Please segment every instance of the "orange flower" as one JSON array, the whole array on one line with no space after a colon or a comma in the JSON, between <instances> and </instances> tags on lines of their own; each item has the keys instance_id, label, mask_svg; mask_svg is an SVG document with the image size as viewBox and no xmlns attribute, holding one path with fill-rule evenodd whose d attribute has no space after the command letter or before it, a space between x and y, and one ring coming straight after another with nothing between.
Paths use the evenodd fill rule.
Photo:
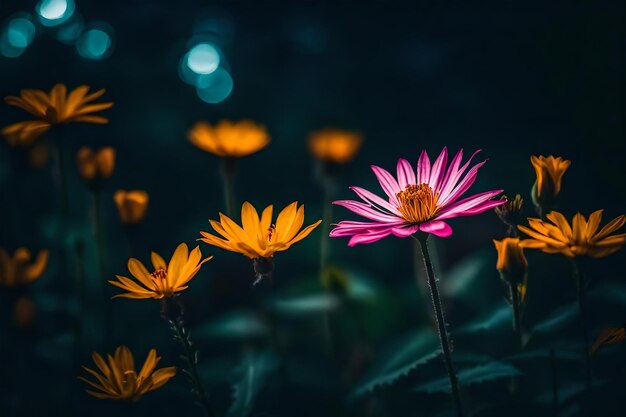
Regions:
<instances>
[{"instance_id":1,"label":"orange flower","mask_svg":"<svg viewBox=\"0 0 626 417\"><path fill-rule=\"evenodd\" d=\"M90 87L86 86L81 86L68 93L66 85L60 83L53 86L49 94L37 89L25 89L20 92L20 97L9 96L4 99L7 104L20 108L35 116L37 120L26 121L13 124L2 129L2 133L12 146L29 144L50 129L52 125L80 122L103 124L108 123L108 119L93 114L112 107L113 103L109 102L89 104L104 94L105 88L88 95Z\"/></svg>"},{"instance_id":2,"label":"orange flower","mask_svg":"<svg viewBox=\"0 0 626 417\"><path fill-rule=\"evenodd\" d=\"M362 137L359 133L330 128L311 133L309 137L309 147L312 154L319 160L331 162L339 164L344 164L352 160L361 147L362 141Z\"/></svg>"},{"instance_id":3,"label":"orange flower","mask_svg":"<svg viewBox=\"0 0 626 417\"><path fill-rule=\"evenodd\" d=\"M151 274L139 260L132 258L128 260L128 269L137 282L123 276L116 276L119 281L109 281L109 283L127 291L114 297L122 297L138 299L145 299L149 298L160 299L172 297L177 293L187 288L187 284L197 273L203 263L209 261L213 257L203 258L199 246L189 253L186 243L181 243L175 251L168 265L159 254L152 252L151 258L154 270Z\"/></svg>"},{"instance_id":4,"label":"orange flower","mask_svg":"<svg viewBox=\"0 0 626 417\"><path fill-rule=\"evenodd\" d=\"M528 218L530 228L523 226L518 226L519 230L533 238L520 241L520 245L525 248L539 249L547 253L560 253L572 259L577 256L586 255L597 258L604 257L618 251L626 242L626 233L618 234L612 234L626 224L626 215L621 215L610 222L599 231L598 230L602 217L603 210L597 210L590 215L588 221L578 212L572 219L573 228L561 213L552 210L546 217L550 222L535 218Z\"/></svg>"},{"instance_id":5,"label":"orange flower","mask_svg":"<svg viewBox=\"0 0 626 417\"><path fill-rule=\"evenodd\" d=\"M140 190L132 190L128 191L122 190L115 191L113 198L118 210L118 213L122 222L128 224L132 224L139 223L144 218L147 208L149 200L149 197L146 191Z\"/></svg>"},{"instance_id":6,"label":"orange flower","mask_svg":"<svg viewBox=\"0 0 626 417\"><path fill-rule=\"evenodd\" d=\"M206 122L202 121L197 122L188 133L188 137L191 143L200 149L220 157L240 158L257 152L266 147L270 143L270 138L265 127L248 120L244 120L237 122L233 122L226 120L222 120L217 125L212 126Z\"/></svg>"},{"instance_id":7,"label":"orange flower","mask_svg":"<svg viewBox=\"0 0 626 417\"><path fill-rule=\"evenodd\" d=\"M30 251L23 247L17 249L12 257L2 248L0 248L0 286L9 287L14 287L27 284L36 280L42 276L46 268L49 254L48 250L41 250L38 254L35 260L31 262L32 256Z\"/></svg>"},{"instance_id":8,"label":"orange flower","mask_svg":"<svg viewBox=\"0 0 626 417\"><path fill-rule=\"evenodd\" d=\"M508 237L499 241L493 239L498 255L497 263L496 267L500 274L503 281L507 282L513 286L516 286L520 294L521 301L523 301L526 290L526 273L528 268L528 264L523 251L519 238L512 238Z\"/></svg>"},{"instance_id":9,"label":"orange flower","mask_svg":"<svg viewBox=\"0 0 626 417\"><path fill-rule=\"evenodd\" d=\"M81 147L77 154L77 164L79 173L84 180L91 181L95 179L102 179L109 178L113 173L115 166L115 162L116 152L114 148L110 147L103 147L95 151L88 147Z\"/></svg>"},{"instance_id":10,"label":"orange flower","mask_svg":"<svg viewBox=\"0 0 626 417\"><path fill-rule=\"evenodd\" d=\"M78 378L98 391L86 390L87 393L99 399L109 399L116 400L137 401L144 395L159 388L169 381L176 373L176 367L170 367L154 370L161 358L157 354L155 349L151 349L140 371L136 371L134 358L131 351L125 346L118 346L113 357L108 353L106 362L98 352L93 352L92 359L100 373L83 365L82 368L98 381L96 383L83 377Z\"/></svg>"},{"instance_id":11,"label":"orange flower","mask_svg":"<svg viewBox=\"0 0 626 417\"><path fill-rule=\"evenodd\" d=\"M571 161L551 155L547 157L541 156L531 156L530 160L536 172L536 181L532 189L532 197L533 201L536 205L545 209L551 207L559 195L561 190L562 177L571 164Z\"/></svg>"}]
</instances>

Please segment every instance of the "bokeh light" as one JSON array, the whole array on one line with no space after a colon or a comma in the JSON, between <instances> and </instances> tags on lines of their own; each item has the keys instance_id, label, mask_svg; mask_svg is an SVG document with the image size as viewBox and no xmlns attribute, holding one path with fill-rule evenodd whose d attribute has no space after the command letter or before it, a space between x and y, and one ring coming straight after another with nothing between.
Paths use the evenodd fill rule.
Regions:
<instances>
[{"instance_id":1,"label":"bokeh light","mask_svg":"<svg viewBox=\"0 0 626 417\"><path fill-rule=\"evenodd\" d=\"M76 48L80 56L88 59L97 60L103 59L107 57L111 54L113 41L112 40L111 30L102 26L88 29L81 34L76 43Z\"/></svg>"},{"instance_id":2,"label":"bokeh light","mask_svg":"<svg viewBox=\"0 0 626 417\"><path fill-rule=\"evenodd\" d=\"M9 21L6 27L6 41L12 46L16 48L25 48L30 45L34 38L36 31L35 26L27 17L16 17Z\"/></svg>"},{"instance_id":3,"label":"bokeh light","mask_svg":"<svg viewBox=\"0 0 626 417\"><path fill-rule=\"evenodd\" d=\"M84 28L84 22L82 17L76 12L73 17L58 28L56 34L56 39L64 44L73 45L81 34Z\"/></svg>"},{"instance_id":4,"label":"bokeh light","mask_svg":"<svg viewBox=\"0 0 626 417\"><path fill-rule=\"evenodd\" d=\"M217 70L210 74L200 76L197 80L197 96L206 103L215 104L222 102L231 94L233 87L233 80L229 72L223 68L218 68Z\"/></svg>"},{"instance_id":5,"label":"bokeh light","mask_svg":"<svg viewBox=\"0 0 626 417\"><path fill-rule=\"evenodd\" d=\"M194 72L198 74L210 74L218 69L220 62L220 55L218 50L212 45L208 43L202 43L194 46L186 55L186 62L188 67Z\"/></svg>"},{"instance_id":6,"label":"bokeh light","mask_svg":"<svg viewBox=\"0 0 626 417\"><path fill-rule=\"evenodd\" d=\"M41 0L36 7L36 10L40 18L41 23L46 26L56 26L68 20L73 14L75 10L75 5L73 0Z\"/></svg>"},{"instance_id":7,"label":"bokeh light","mask_svg":"<svg viewBox=\"0 0 626 417\"><path fill-rule=\"evenodd\" d=\"M18 57L23 54L26 48L24 47L17 47L8 42L8 37L5 30L0 36L0 54L5 57L10 58L14 58Z\"/></svg>"}]
</instances>

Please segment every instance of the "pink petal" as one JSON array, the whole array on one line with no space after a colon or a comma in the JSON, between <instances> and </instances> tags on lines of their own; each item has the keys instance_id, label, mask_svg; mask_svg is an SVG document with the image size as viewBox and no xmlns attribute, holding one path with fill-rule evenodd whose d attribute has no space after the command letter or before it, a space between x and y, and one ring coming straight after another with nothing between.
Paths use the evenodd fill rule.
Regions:
<instances>
[{"instance_id":1,"label":"pink petal","mask_svg":"<svg viewBox=\"0 0 626 417\"><path fill-rule=\"evenodd\" d=\"M411 225L407 227L395 227L391 229L391 233L399 237L407 237L417 232L420 227L419 223L418 225Z\"/></svg>"},{"instance_id":2,"label":"pink petal","mask_svg":"<svg viewBox=\"0 0 626 417\"><path fill-rule=\"evenodd\" d=\"M423 150L419 158L417 166L417 184L429 183L431 169L430 160L425 150Z\"/></svg>"},{"instance_id":3,"label":"pink petal","mask_svg":"<svg viewBox=\"0 0 626 417\"><path fill-rule=\"evenodd\" d=\"M430 233L435 235L439 237L449 237L452 233L452 228L445 222L437 220L434 220L429 222L425 223L419 225L419 230L425 233Z\"/></svg>"},{"instance_id":4,"label":"pink petal","mask_svg":"<svg viewBox=\"0 0 626 417\"><path fill-rule=\"evenodd\" d=\"M396 215L400 216L398 209L387 201L371 192L360 187L354 186L348 188L352 190L362 199L366 202L374 206L381 206L375 208L379 208L385 209Z\"/></svg>"},{"instance_id":5,"label":"pink petal","mask_svg":"<svg viewBox=\"0 0 626 417\"><path fill-rule=\"evenodd\" d=\"M444 207L453 202L457 199L475 182L477 175L478 169L484 165L488 161L486 160L482 162L477 164L470 169L466 175L461 181L448 195L443 198L442 199L440 195L440 207Z\"/></svg>"},{"instance_id":6,"label":"pink petal","mask_svg":"<svg viewBox=\"0 0 626 417\"><path fill-rule=\"evenodd\" d=\"M448 154L447 147L444 147L440 154L433 165L431 172L430 178L428 183L433 190L437 190L444 176L448 158Z\"/></svg>"},{"instance_id":7,"label":"pink petal","mask_svg":"<svg viewBox=\"0 0 626 417\"><path fill-rule=\"evenodd\" d=\"M396 180L389 172L382 168L374 165L372 165L371 168L376 176L381 186L384 191L388 196L391 203L397 203L396 194L402 191Z\"/></svg>"},{"instance_id":8,"label":"pink petal","mask_svg":"<svg viewBox=\"0 0 626 417\"><path fill-rule=\"evenodd\" d=\"M358 244L366 244L375 242L380 240L390 235L392 231L388 230L384 230L379 232L359 235L355 235L348 241L348 246L352 247Z\"/></svg>"},{"instance_id":9,"label":"pink petal","mask_svg":"<svg viewBox=\"0 0 626 417\"><path fill-rule=\"evenodd\" d=\"M384 229L388 229L402 225L402 222L394 223L358 222L354 221L342 221L335 225L335 227L329 234L330 237L338 237L351 236L357 234L362 234L368 232L375 232Z\"/></svg>"},{"instance_id":10,"label":"pink petal","mask_svg":"<svg viewBox=\"0 0 626 417\"><path fill-rule=\"evenodd\" d=\"M382 222L398 222L398 217L378 211L368 205L361 202L354 201L350 200L339 200L332 203L336 205L342 206L355 213L371 220Z\"/></svg>"},{"instance_id":11,"label":"pink petal","mask_svg":"<svg viewBox=\"0 0 626 417\"><path fill-rule=\"evenodd\" d=\"M463 215L462 213L473 209L480 204L503 192L503 190L494 190L471 196L450 205L440 211L436 218L442 220ZM495 206L503 204L505 201L495 201Z\"/></svg>"},{"instance_id":12,"label":"pink petal","mask_svg":"<svg viewBox=\"0 0 626 417\"><path fill-rule=\"evenodd\" d=\"M448 201L450 192L452 191L457 184L458 181L469 165L476 154L482 151L478 150L474 152L466 163L459 169L458 168L462 159L463 152L462 148L457 154L454 159L448 171L446 178L442 184L439 196L440 201Z\"/></svg>"},{"instance_id":13,"label":"pink petal","mask_svg":"<svg viewBox=\"0 0 626 417\"><path fill-rule=\"evenodd\" d=\"M490 200L479 204L469 209L464 210L461 212L455 213L451 216L447 215L446 218L457 217L469 216L479 214L484 212L488 210L501 205L505 203L504 201L496 200ZM436 219L440 219L437 216Z\"/></svg>"},{"instance_id":14,"label":"pink petal","mask_svg":"<svg viewBox=\"0 0 626 417\"><path fill-rule=\"evenodd\" d=\"M398 159L397 167L397 171L398 183L401 189L404 190L408 184L409 185L416 184L416 176L409 162L405 159Z\"/></svg>"}]
</instances>

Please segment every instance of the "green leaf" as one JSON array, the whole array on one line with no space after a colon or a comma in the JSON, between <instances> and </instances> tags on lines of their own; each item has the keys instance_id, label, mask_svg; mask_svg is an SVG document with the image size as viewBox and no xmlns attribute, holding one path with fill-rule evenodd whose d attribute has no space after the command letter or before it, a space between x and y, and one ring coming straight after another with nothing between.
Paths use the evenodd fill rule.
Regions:
<instances>
[{"instance_id":1,"label":"green leaf","mask_svg":"<svg viewBox=\"0 0 626 417\"><path fill-rule=\"evenodd\" d=\"M468 307L475 309L492 303L502 297L501 287L500 289L498 274L495 268L496 262L496 254L495 250L486 250L482 249L466 257L442 274L442 293L448 298L461 302Z\"/></svg>"},{"instance_id":2,"label":"green leaf","mask_svg":"<svg viewBox=\"0 0 626 417\"><path fill-rule=\"evenodd\" d=\"M238 382L234 384L233 388L234 392L234 400L225 417L247 417L252 411L256 399L259 393L264 386L268 376L278 367L278 360L273 354L266 352L252 352L245 355L242 363L237 371L238 377Z\"/></svg>"},{"instance_id":3,"label":"green leaf","mask_svg":"<svg viewBox=\"0 0 626 417\"><path fill-rule=\"evenodd\" d=\"M510 329L512 325L512 310L510 304L503 303L489 313L463 326L454 333L458 335L478 333L492 333L497 330L507 328L505 329Z\"/></svg>"},{"instance_id":4,"label":"green leaf","mask_svg":"<svg viewBox=\"0 0 626 417\"><path fill-rule=\"evenodd\" d=\"M340 307L340 300L336 295L329 293L313 293L301 296L285 298L276 298L270 301L270 306L276 313L291 316L301 316L324 313L334 311Z\"/></svg>"},{"instance_id":5,"label":"green leaf","mask_svg":"<svg viewBox=\"0 0 626 417\"><path fill-rule=\"evenodd\" d=\"M440 350L437 337L431 330L420 330L404 338L379 355L376 361L362 380L350 395L351 400L371 392L378 387L392 384L402 376L406 376L412 371L440 355Z\"/></svg>"},{"instance_id":6,"label":"green leaf","mask_svg":"<svg viewBox=\"0 0 626 417\"><path fill-rule=\"evenodd\" d=\"M226 339L235 340L246 339L263 336L268 333L268 326L259 315L251 311L243 310L239 310L230 312L214 320L207 324L194 328L194 337L200 340L207 339Z\"/></svg>"},{"instance_id":7,"label":"green leaf","mask_svg":"<svg viewBox=\"0 0 626 417\"><path fill-rule=\"evenodd\" d=\"M496 361L463 369L457 373L460 386L467 386L493 380L505 378L509 378L521 375L521 371L509 364L504 362ZM420 392L435 393L440 392L444 393L450 391L450 382L448 376L444 376L436 379L427 383L420 385L413 390Z\"/></svg>"},{"instance_id":8,"label":"green leaf","mask_svg":"<svg viewBox=\"0 0 626 417\"><path fill-rule=\"evenodd\" d=\"M542 334L551 333L562 329L566 326L574 321L578 316L578 308L576 304L570 304L558 308L549 314L547 318L533 327L532 333L538 333Z\"/></svg>"}]
</instances>

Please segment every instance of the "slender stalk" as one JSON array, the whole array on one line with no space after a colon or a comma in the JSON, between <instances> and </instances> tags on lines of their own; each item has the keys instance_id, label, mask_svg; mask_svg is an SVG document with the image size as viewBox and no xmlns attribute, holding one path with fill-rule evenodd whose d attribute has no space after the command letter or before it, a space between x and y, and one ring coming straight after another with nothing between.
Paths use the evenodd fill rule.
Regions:
<instances>
[{"instance_id":1,"label":"slender stalk","mask_svg":"<svg viewBox=\"0 0 626 417\"><path fill-rule=\"evenodd\" d=\"M322 167L321 181L323 189L323 220L321 225L320 248L320 255L319 278L322 283L326 272L328 260L329 231L332 220L332 206L331 202L332 184L332 180L329 175L324 172L324 168ZM331 319L330 312L327 311L323 313L323 330L326 352L332 355L334 352L334 342L332 332Z\"/></svg>"},{"instance_id":2,"label":"slender stalk","mask_svg":"<svg viewBox=\"0 0 626 417\"><path fill-rule=\"evenodd\" d=\"M182 370L189 379L192 385L192 392L200 406L202 407L207 417L217 417L211 406L209 399L199 376L197 367L198 359L198 352L192 344L189 330L185 328L182 318L182 306L177 301L165 298L162 303L162 316L169 324L174 333L174 339L180 343L182 350L181 358L186 361L187 369Z\"/></svg>"},{"instance_id":3,"label":"slender stalk","mask_svg":"<svg viewBox=\"0 0 626 417\"><path fill-rule=\"evenodd\" d=\"M422 254L428 277L428 282L431 294L437 322L439 336L444 359L450 382L452 395L454 400L458 416L463 417L463 412L457 376L452 363L450 345L448 337L442 305L436 278L434 272L430 255L428 250L427 243L428 234L419 234L418 237Z\"/></svg>"},{"instance_id":4,"label":"slender stalk","mask_svg":"<svg viewBox=\"0 0 626 417\"><path fill-rule=\"evenodd\" d=\"M103 303L102 310L103 336L103 341L106 339L107 335L111 335L112 328L111 321L111 316L110 303L107 302L106 297L105 272L105 250L101 208L101 190L95 187L92 191L92 201L94 217L94 232L96 244L96 249L98 268L98 279L101 295L101 300Z\"/></svg>"},{"instance_id":5,"label":"slender stalk","mask_svg":"<svg viewBox=\"0 0 626 417\"><path fill-rule=\"evenodd\" d=\"M520 294L517 285L513 283L514 284L509 284L512 301L513 314L514 322L513 322L515 337L515 342L518 352L521 352L523 349L522 328L521 317L521 311Z\"/></svg>"},{"instance_id":6,"label":"slender stalk","mask_svg":"<svg viewBox=\"0 0 626 417\"><path fill-rule=\"evenodd\" d=\"M222 158L221 163L221 172L223 180L224 196L225 201L226 213L229 217L233 217L234 201L234 184L235 164L235 160L231 158Z\"/></svg>"},{"instance_id":7,"label":"slender stalk","mask_svg":"<svg viewBox=\"0 0 626 417\"><path fill-rule=\"evenodd\" d=\"M69 195L67 185L66 167L62 138L58 137L54 144L54 148L56 156L56 176L59 188L60 204L60 212L62 224L64 228L69 212Z\"/></svg>"},{"instance_id":8,"label":"slender stalk","mask_svg":"<svg viewBox=\"0 0 626 417\"><path fill-rule=\"evenodd\" d=\"M549 354L552 379L553 404L555 417L559 416L558 415L559 409L559 387L557 369L557 362L555 352L553 348L550 348Z\"/></svg>"},{"instance_id":9,"label":"slender stalk","mask_svg":"<svg viewBox=\"0 0 626 417\"><path fill-rule=\"evenodd\" d=\"M581 270L578 259L574 258L572 262L573 268L573 273L576 284L577 290L578 303L580 315L584 347L585 367L585 383L587 392L591 392L591 384L592 380L591 373L591 363L586 312L586 287L585 278Z\"/></svg>"}]
</instances>

